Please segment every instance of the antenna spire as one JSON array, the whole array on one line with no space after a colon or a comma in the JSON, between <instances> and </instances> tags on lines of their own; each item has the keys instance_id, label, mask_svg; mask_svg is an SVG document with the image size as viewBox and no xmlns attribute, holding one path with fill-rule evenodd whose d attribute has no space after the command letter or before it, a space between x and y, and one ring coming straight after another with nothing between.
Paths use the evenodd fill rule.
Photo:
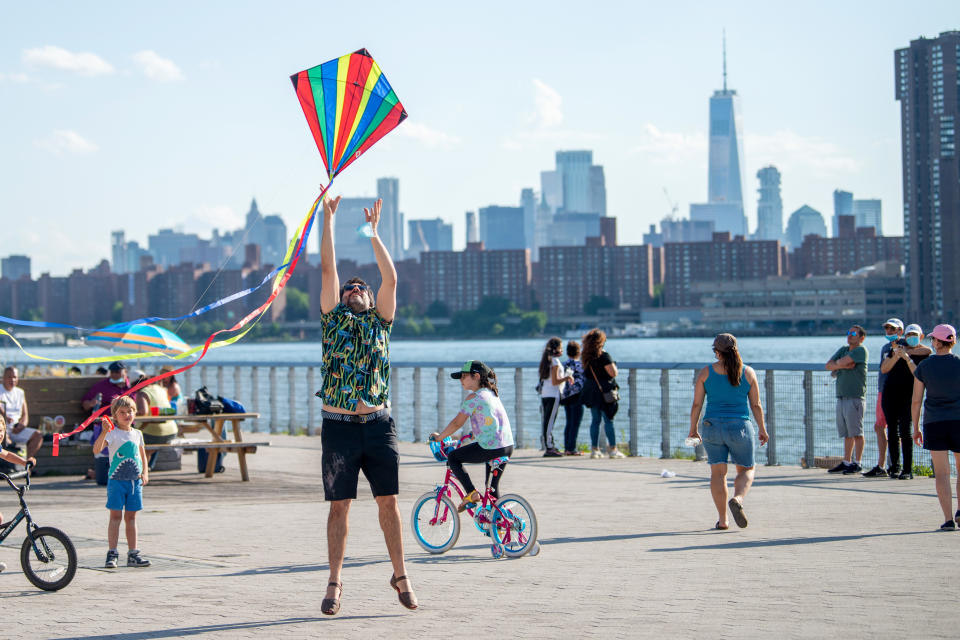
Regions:
<instances>
[{"instance_id":1,"label":"antenna spire","mask_svg":"<svg viewBox=\"0 0 960 640\"><path fill-rule=\"evenodd\" d=\"M723 28L723 90L725 94L727 90L727 79L726 56L725 31Z\"/></svg>"}]
</instances>

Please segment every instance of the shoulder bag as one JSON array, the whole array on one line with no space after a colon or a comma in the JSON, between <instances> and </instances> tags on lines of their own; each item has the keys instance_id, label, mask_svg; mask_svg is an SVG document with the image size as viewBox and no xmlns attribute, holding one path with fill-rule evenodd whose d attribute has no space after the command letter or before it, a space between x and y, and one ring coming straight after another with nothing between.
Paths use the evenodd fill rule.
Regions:
<instances>
[{"instance_id":1,"label":"shoulder bag","mask_svg":"<svg viewBox=\"0 0 960 640\"><path fill-rule=\"evenodd\" d=\"M611 404L619 402L619 389L615 387L608 391L603 391L601 384L599 382L593 367L593 363L591 361L590 370L592 375L602 393L603 399L606 404Z\"/></svg>"}]
</instances>

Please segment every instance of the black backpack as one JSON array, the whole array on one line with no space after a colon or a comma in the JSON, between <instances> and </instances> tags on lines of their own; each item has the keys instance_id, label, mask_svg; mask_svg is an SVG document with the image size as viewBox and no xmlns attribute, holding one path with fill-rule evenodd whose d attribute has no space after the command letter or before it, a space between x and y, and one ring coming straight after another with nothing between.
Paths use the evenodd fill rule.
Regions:
<instances>
[{"instance_id":1,"label":"black backpack","mask_svg":"<svg viewBox=\"0 0 960 640\"><path fill-rule=\"evenodd\" d=\"M224 407L222 402L213 396L207 391L207 387L203 386L195 392L194 409L195 414L204 415L219 414L223 412Z\"/></svg>"}]
</instances>

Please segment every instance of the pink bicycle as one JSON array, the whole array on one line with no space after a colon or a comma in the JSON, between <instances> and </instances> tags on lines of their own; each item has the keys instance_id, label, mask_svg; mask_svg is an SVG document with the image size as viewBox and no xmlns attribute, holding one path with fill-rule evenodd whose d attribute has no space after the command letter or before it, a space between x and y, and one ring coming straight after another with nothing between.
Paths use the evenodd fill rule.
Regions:
<instances>
[{"instance_id":1,"label":"pink bicycle","mask_svg":"<svg viewBox=\"0 0 960 640\"><path fill-rule=\"evenodd\" d=\"M516 494L507 494L498 498L493 495L488 478L480 503L466 509L478 530L492 539L491 552L495 560L503 557L516 558L528 554L535 556L541 551L537 538L537 521L534 511L526 499ZM459 514L453 500L453 489L462 501L466 493L456 480L451 470L447 467L443 484L419 497L413 507L411 520L414 536L422 548L431 554L441 554L452 548L458 540L461 528ZM436 460L445 462L448 452L472 439L472 435L466 435L455 445L450 437L441 442L429 442L430 448ZM491 467L491 479L501 472L501 467L509 460L506 455L486 463Z\"/></svg>"}]
</instances>

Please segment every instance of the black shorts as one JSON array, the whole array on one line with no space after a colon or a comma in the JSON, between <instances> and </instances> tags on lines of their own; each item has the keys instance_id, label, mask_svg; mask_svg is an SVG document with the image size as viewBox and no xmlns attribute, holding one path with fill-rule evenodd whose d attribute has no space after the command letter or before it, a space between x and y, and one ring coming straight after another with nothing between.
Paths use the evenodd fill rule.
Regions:
<instances>
[{"instance_id":1,"label":"black shorts","mask_svg":"<svg viewBox=\"0 0 960 640\"><path fill-rule=\"evenodd\" d=\"M927 450L936 451L944 451L949 450L955 453L960 453L960 420L950 420L923 424L923 448Z\"/></svg>"},{"instance_id":2,"label":"black shorts","mask_svg":"<svg viewBox=\"0 0 960 640\"><path fill-rule=\"evenodd\" d=\"M356 499L359 474L362 470L370 486L374 497L399 494L399 455L395 423L390 415L365 423L348 422L323 418L321 430L322 458L322 470L325 500L332 501L347 499Z\"/></svg>"}]
</instances>

